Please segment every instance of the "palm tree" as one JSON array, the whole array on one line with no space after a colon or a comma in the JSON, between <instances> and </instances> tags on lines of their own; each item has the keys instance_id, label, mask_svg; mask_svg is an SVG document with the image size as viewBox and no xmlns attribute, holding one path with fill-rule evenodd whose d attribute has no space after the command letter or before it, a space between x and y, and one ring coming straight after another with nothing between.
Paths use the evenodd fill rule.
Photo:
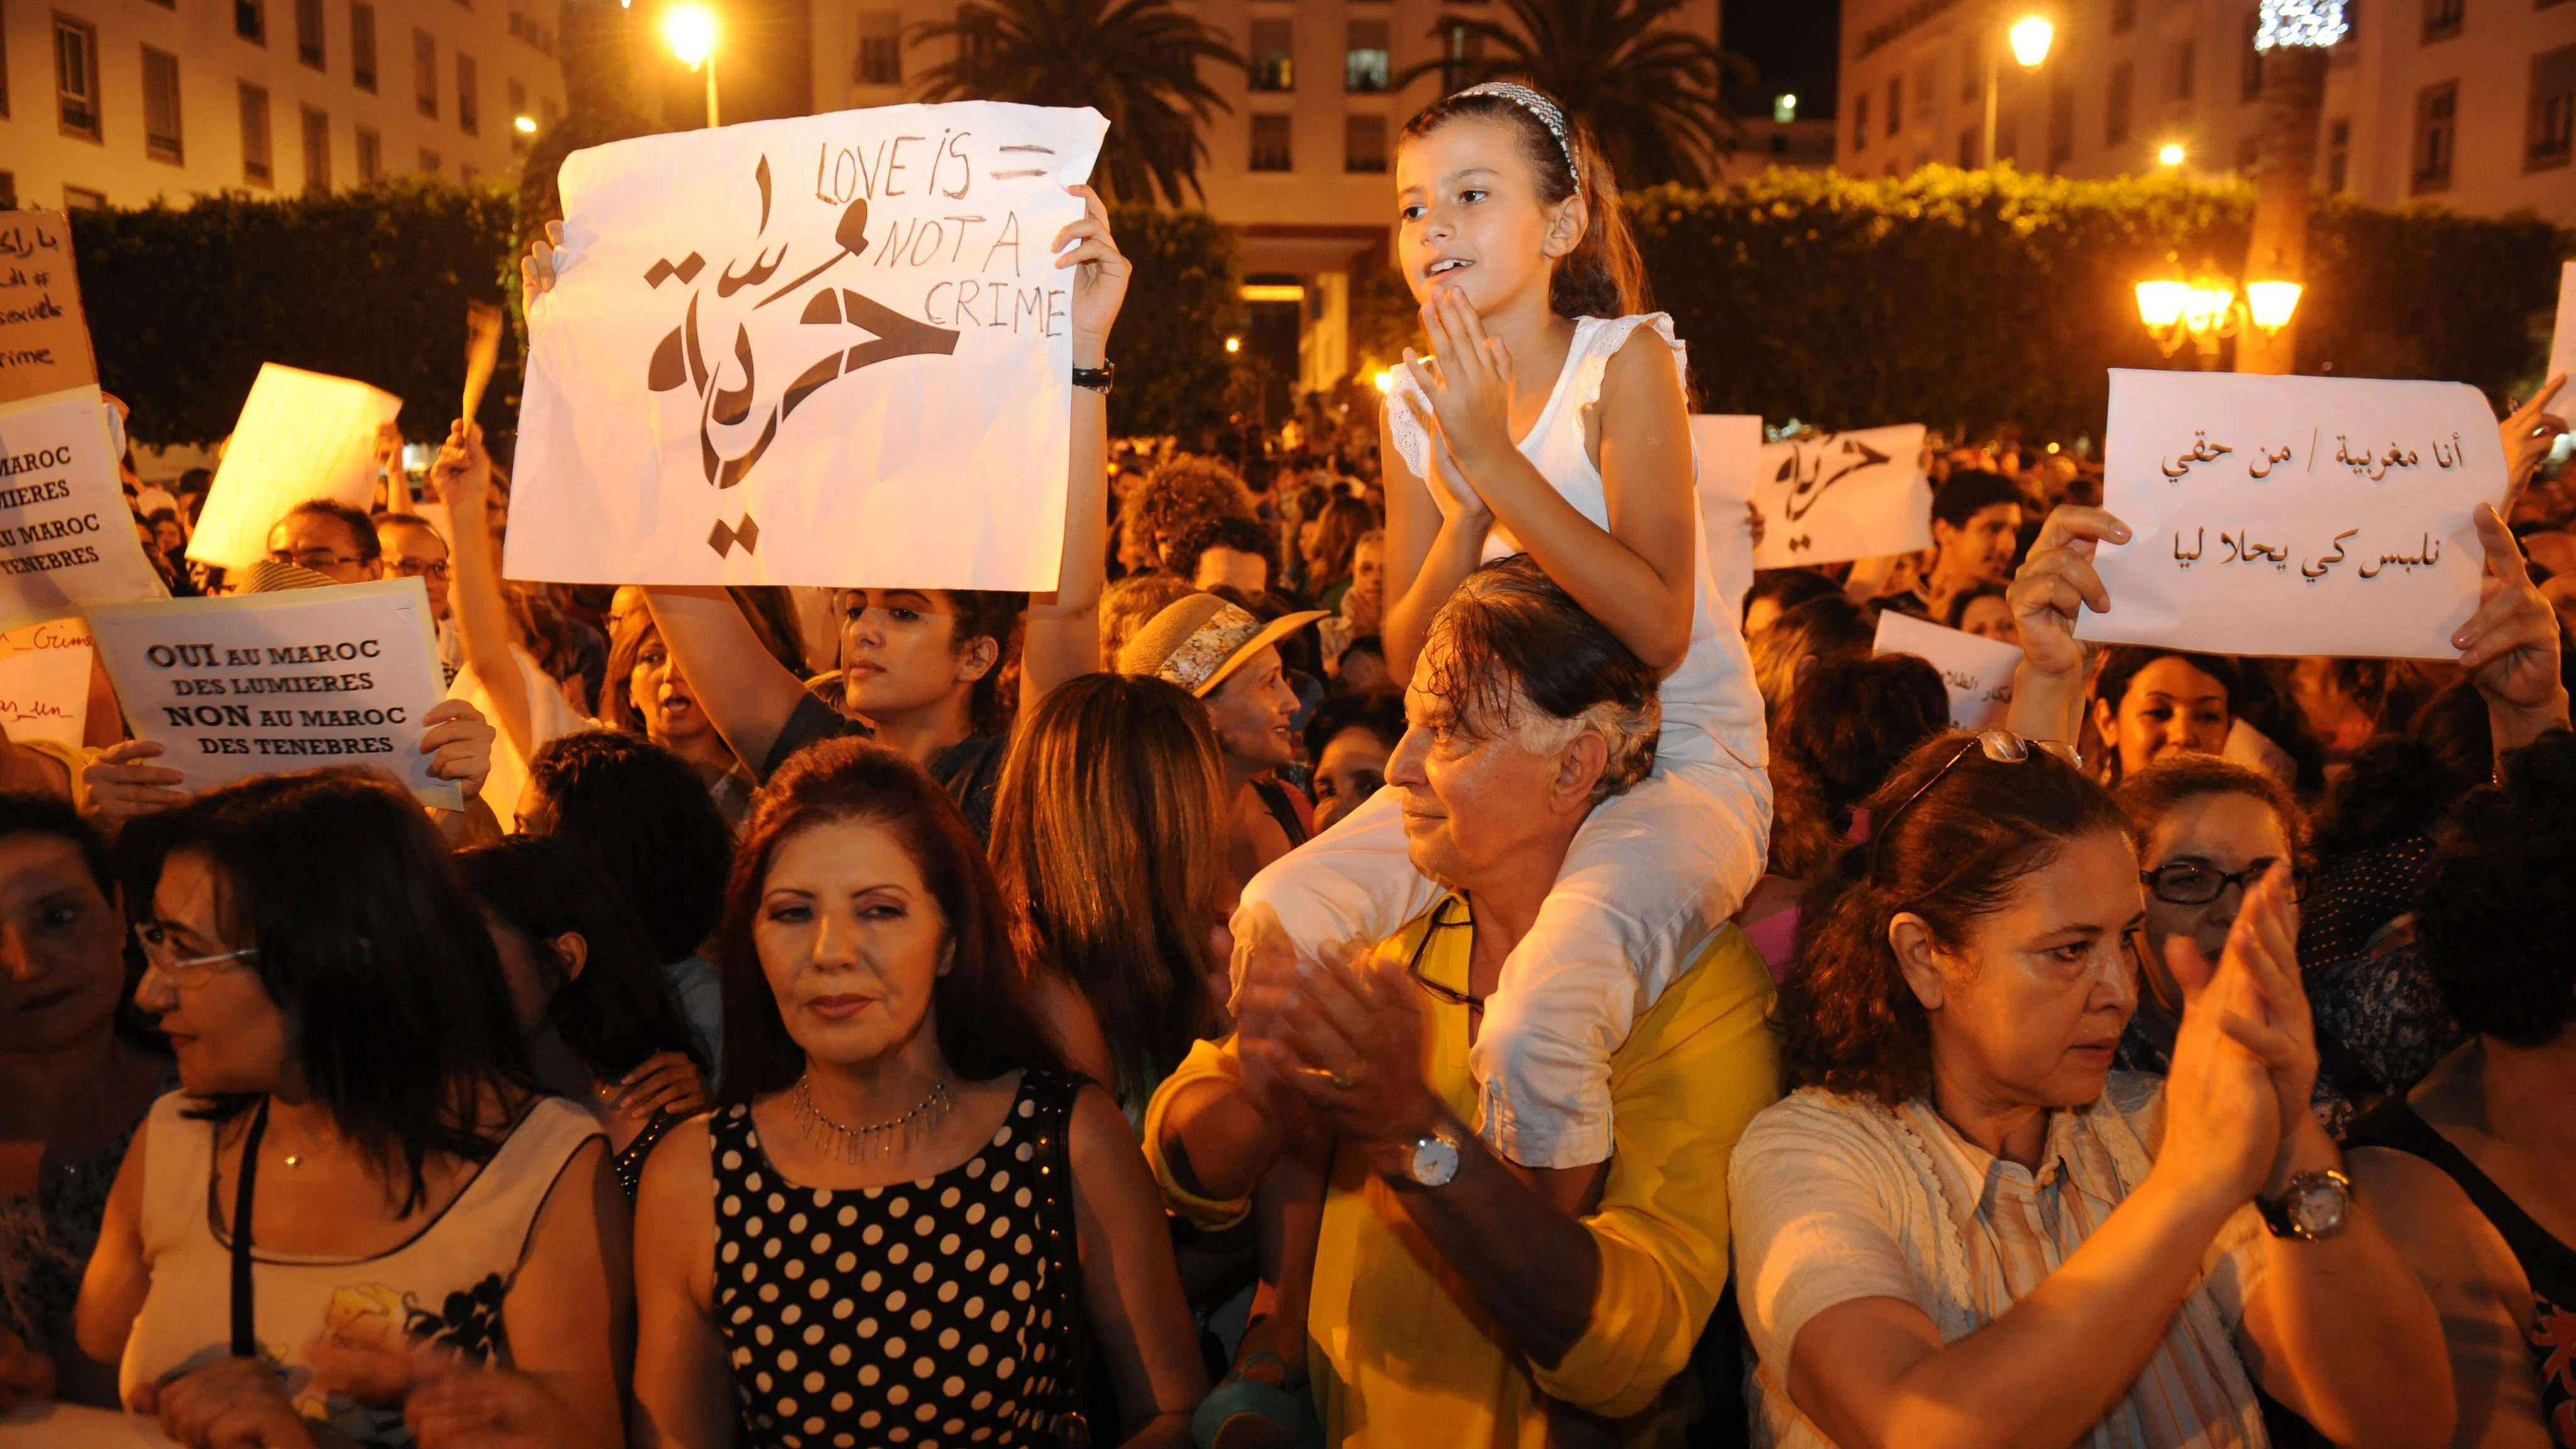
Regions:
<instances>
[{"instance_id":1,"label":"palm tree","mask_svg":"<svg viewBox=\"0 0 2576 1449\"><path fill-rule=\"evenodd\" d=\"M1183 204L1183 189L1202 195L1196 172L1207 153L1198 125L1228 105L1197 73L1200 60L1243 70L1246 62L1223 37L1165 0L969 0L952 20L912 26L909 44L953 38L957 57L922 72L917 91L928 100L988 99L1053 106L1091 106L1110 120L1097 174L1104 198L1152 204L1157 192L1174 207Z\"/></svg>"},{"instance_id":2,"label":"palm tree","mask_svg":"<svg viewBox=\"0 0 2576 1449\"><path fill-rule=\"evenodd\" d=\"M1479 18L1446 18L1430 33L1450 55L1409 67L1394 81L1398 88L1426 74L1442 73L1452 87L1511 76L1550 93L1593 130L1623 186L1672 181L1704 186L1738 124L1721 90L1728 78L1752 79L1750 64L1706 37L1662 26L1684 0L1504 0L1514 24Z\"/></svg>"}]
</instances>

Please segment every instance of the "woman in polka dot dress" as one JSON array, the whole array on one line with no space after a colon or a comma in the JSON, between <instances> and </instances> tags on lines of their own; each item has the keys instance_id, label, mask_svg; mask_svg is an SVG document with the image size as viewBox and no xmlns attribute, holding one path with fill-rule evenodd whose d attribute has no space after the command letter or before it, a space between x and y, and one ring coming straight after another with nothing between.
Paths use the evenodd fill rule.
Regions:
<instances>
[{"instance_id":1,"label":"woman in polka dot dress","mask_svg":"<svg viewBox=\"0 0 2576 1449\"><path fill-rule=\"evenodd\" d=\"M1187 1445L1187 1415L1206 1387L1155 1187L1124 1119L1105 1091L1063 1071L1028 1008L1004 913L977 840L942 791L899 753L848 739L814 747L777 774L755 802L719 937L728 1022L723 1108L676 1129L648 1165L638 1203L635 1445L737 1446ZM1100 1413L1085 1392L1097 1381L1114 1387L1117 1409Z\"/></svg>"}]
</instances>

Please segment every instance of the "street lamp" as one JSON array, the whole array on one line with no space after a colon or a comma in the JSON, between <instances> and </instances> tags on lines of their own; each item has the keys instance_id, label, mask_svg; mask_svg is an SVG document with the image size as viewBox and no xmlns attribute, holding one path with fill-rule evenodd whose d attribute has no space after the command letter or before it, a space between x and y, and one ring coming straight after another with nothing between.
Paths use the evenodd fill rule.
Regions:
<instances>
[{"instance_id":1,"label":"street lamp","mask_svg":"<svg viewBox=\"0 0 2576 1449\"><path fill-rule=\"evenodd\" d=\"M704 67L707 86L707 126L711 129L720 125L715 67L713 61L718 35L717 23L713 12L702 5L689 3L674 5L664 12L662 24L663 35L678 60L693 71Z\"/></svg>"},{"instance_id":2,"label":"street lamp","mask_svg":"<svg viewBox=\"0 0 2576 1449\"><path fill-rule=\"evenodd\" d=\"M539 128L535 118L527 115L517 115L513 121L513 126L522 135L534 135Z\"/></svg>"},{"instance_id":3,"label":"street lamp","mask_svg":"<svg viewBox=\"0 0 2576 1449\"><path fill-rule=\"evenodd\" d=\"M2028 14L2011 24L2002 39L2008 43L2017 62L2026 70L2037 68L2046 60L2054 39L2054 24L2042 15ZM1991 35L1985 49L1982 167L1990 171L1996 163L2001 47Z\"/></svg>"},{"instance_id":4,"label":"street lamp","mask_svg":"<svg viewBox=\"0 0 2576 1449\"><path fill-rule=\"evenodd\" d=\"M2167 357L2174 356L2187 341L2194 346L2202 370L2215 370L2220 340L2239 335L2248 324L2267 337L2287 326L2294 316L2302 290L2297 282L2268 279L2251 283L2240 291L2236 280L2218 272L2206 262L2195 276L2185 280L2175 262L2166 276L2137 282L2135 292L2140 318Z\"/></svg>"},{"instance_id":5,"label":"street lamp","mask_svg":"<svg viewBox=\"0 0 2576 1449\"><path fill-rule=\"evenodd\" d=\"M1241 347L1241 337L1234 335L1229 335L1224 340L1223 345L1226 352L1230 354L1240 353Z\"/></svg>"},{"instance_id":6,"label":"street lamp","mask_svg":"<svg viewBox=\"0 0 2576 1449\"><path fill-rule=\"evenodd\" d=\"M2169 168L2181 166L2187 158L2186 148L2182 144L2175 142L2168 142L2160 147L2157 158L2160 164Z\"/></svg>"}]
</instances>

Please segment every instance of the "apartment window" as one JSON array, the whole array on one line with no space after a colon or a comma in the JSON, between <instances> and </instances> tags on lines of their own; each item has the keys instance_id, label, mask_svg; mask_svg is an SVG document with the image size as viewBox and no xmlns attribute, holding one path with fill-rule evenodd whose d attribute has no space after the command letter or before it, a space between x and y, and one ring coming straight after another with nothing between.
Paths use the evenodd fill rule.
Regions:
<instances>
[{"instance_id":1,"label":"apartment window","mask_svg":"<svg viewBox=\"0 0 2576 1449\"><path fill-rule=\"evenodd\" d=\"M2571 159L2571 142L2576 142L2576 46L2566 46L2536 57L2532 60L2526 170L2537 170L2567 166Z\"/></svg>"},{"instance_id":2,"label":"apartment window","mask_svg":"<svg viewBox=\"0 0 2576 1449\"><path fill-rule=\"evenodd\" d=\"M1853 148L1855 152L1866 150L1870 137L1870 95L1864 90L1854 95L1854 131Z\"/></svg>"},{"instance_id":3,"label":"apartment window","mask_svg":"<svg viewBox=\"0 0 2576 1449\"><path fill-rule=\"evenodd\" d=\"M2137 0L2112 0L2110 12L2110 28L2113 34L2123 34L2134 28L2137 17Z\"/></svg>"},{"instance_id":4,"label":"apartment window","mask_svg":"<svg viewBox=\"0 0 2576 1449\"><path fill-rule=\"evenodd\" d=\"M2422 41L2427 45L2460 35L2464 28L2465 0L2424 0Z\"/></svg>"},{"instance_id":5,"label":"apartment window","mask_svg":"<svg viewBox=\"0 0 2576 1449\"><path fill-rule=\"evenodd\" d=\"M423 147L417 154L418 169L421 173L435 175L441 171L441 157L437 151Z\"/></svg>"},{"instance_id":6,"label":"apartment window","mask_svg":"<svg viewBox=\"0 0 2576 1449\"><path fill-rule=\"evenodd\" d=\"M301 135L305 188L308 194L328 193L331 184L329 121L326 113L307 106L301 108Z\"/></svg>"},{"instance_id":7,"label":"apartment window","mask_svg":"<svg viewBox=\"0 0 2576 1449\"><path fill-rule=\"evenodd\" d=\"M2130 138L2134 95L2134 69L2131 62L2123 61L2112 69L2107 85L2105 136L2106 145L2116 147L2125 144Z\"/></svg>"},{"instance_id":8,"label":"apartment window","mask_svg":"<svg viewBox=\"0 0 2576 1449\"><path fill-rule=\"evenodd\" d=\"M1292 118L1285 114L1256 114L1250 118L1250 142L1249 169L1258 172L1286 172L1293 169L1292 135Z\"/></svg>"},{"instance_id":9,"label":"apartment window","mask_svg":"<svg viewBox=\"0 0 2576 1449\"><path fill-rule=\"evenodd\" d=\"M65 210L104 210L109 206L104 192L66 184L64 188Z\"/></svg>"},{"instance_id":10,"label":"apartment window","mask_svg":"<svg viewBox=\"0 0 2576 1449\"><path fill-rule=\"evenodd\" d=\"M1983 53L1978 43L1971 39L1961 53L1960 75L1962 79L1960 99L1963 104L1976 102L1981 99Z\"/></svg>"},{"instance_id":11,"label":"apartment window","mask_svg":"<svg viewBox=\"0 0 2576 1449\"><path fill-rule=\"evenodd\" d=\"M895 10L868 10L858 14L858 47L853 66L853 84L881 86L901 85L903 79L900 42L901 15Z\"/></svg>"},{"instance_id":12,"label":"apartment window","mask_svg":"<svg viewBox=\"0 0 2576 1449\"><path fill-rule=\"evenodd\" d=\"M92 141L102 140L96 30L91 25L58 13L55 17L55 49L60 133Z\"/></svg>"},{"instance_id":13,"label":"apartment window","mask_svg":"<svg viewBox=\"0 0 2576 1449\"><path fill-rule=\"evenodd\" d=\"M1958 139L1958 168L1965 170L1977 169L1982 165L1981 146L1981 132L1979 128L1971 127L1961 130Z\"/></svg>"},{"instance_id":14,"label":"apartment window","mask_svg":"<svg viewBox=\"0 0 2576 1449\"><path fill-rule=\"evenodd\" d=\"M2336 119L2328 123L2326 152L2327 190L2331 193L2339 193L2346 189L2348 175L2351 131L2350 119Z\"/></svg>"},{"instance_id":15,"label":"apartment window","mask_svg":"<svg viewBox=\"0 0 2576 1449\"><path fill-rule=\"evenodd\" d=\"M1254 91L1285 92L1294 89L1293 27L1291 21L1283 19L1255 19L1250 24L1249 68L1249 88Z\"/></svg>"},{"instance_id":16,"label":"apartment window","mask_svg":"<svg viewBox=\"0 0 2576 1449\"><path fill-rule=\"evenodd\" d=\"M2418 193L2446 190L2450 184L2457 139L2457 81L2450 81L2423 88L2417 96L2412 191Z\"/></svg>"},{"instance_id":17,"label":"apartment window","mask_svg":"<svg viewBox=\"0 0 2576 1449\"><path fill-rule=\"evenodd\" d=\"M457 79L457 118L460 129L467 135L479 135L479 89L476 65L472 57L459 52L455 59L455 71Z\"/></svg>"},{"instance_id":18,"label":"apartment window","mask_svg":"<svg viewBox=\"0 0 2576 1449\"><path fill-rule=\"evenodd\" d=\"M177 57L146 45L141 49L147 155L153 160L183 164L180 85Z\"/></svg>"},{"instance_id":19,"label":"apartment window","mask_svg":"<svg viewBox=\"0 0 2576 1449\"><path fill-rule=\"evenodd\" d=\"M1364 115L1354 114L1345 117L1345 171L1351 173L1383 173L1388 169L1387 117L1376 114Z\"/></svg>"},{"instance_id":20,"label":"apartment window","mask_svg":"<svg viewBox=\"0 0 2576 1449\"><path fill-rule=\"evenodd\" d=\"M376 18L374 6L364 3L353 3L350 7L350 38L352 57L352 79L358 89L374 94L378 89Z\"/></svg>"},{"instance_id":21,"label":"apartment window","mask_svg":"<svg viewBox=\"0 0 2576 1449\"><path fill-rule=\"evenodd\" d=\"M1999 111L1996 133L1995 154L1998 162L2007 160L2018 163L2021 155L2018 140L2019 107L2006 107Z\"/></svg>"},{"instance_id":22,"label":"apartment window","mask_svg":"<svg viewBox=\"0 0 2576 1449\"><path fill-rule=\"evenodd\" d=\"M1925 59L1915 70L1912 90L1913 120L1926 123L1932 119L1937 88L1938 67L1936 59Z\"/></svg>"},{"instance_id":23,"label":"apartment window","mask_svg":"<svg viewBox=\"0 0 2576 1449\"><path fill-rule=\"evenodd\" d=\"M268 95L263 88L243 82L239 87L239 102L244 178L247 183L266 187L274 185Z\"/></svg>"},{"instance_id":24,"label":"apartment window","mask_svg":"<svg viewBox=\"0 0 2576 1449\"><path fill-rule=\"evenodd\" d=\"M429 33L415 30L415 90L417 111L423 118L437 119L439 112L436 53L436 41Z\"/></svg>"},{"instance_id":25,"label":"apartment window","mask_svg":"<svg viewBox=\"0 0 2576 1449\"><path fill-rule=\"evenodd\" d=\"M2177 102L2188 103L2196 98L2197 46L2194 40L2184 40L2176 47L2172 96Z\"/></svg>"},{"instance_id":26,"label":"apartment window","mask_svg":"<svg viewBox=\"0 0 2576 1449\"><path fill-rule=\"evenodd\" d=\"M376 130L359 126L355 132L355 156L358 182L362 185L369 185L381 180L383 175L381 138Z\"/></svg>"},{"instance_id":27,"label":"apartment window","mask_svg":"<svg viewBox=\"0 0 2576 1449\"><path fill-rule=\"evenodd\" d=\"M2262 53L2256 48L2255 41L2259 31L2259 16L2249 14L2246 19L2240 66L2240 102L2251 103L2259 99L2262 91Z\"/></svg>"},{"instance_id":28,"label":"apartment window","mask_svg":"<svg viewBox=\"0 0 2576 1449\"><path fill-rule=\"evenodd\" d=\"M1390 35L1388 22L1375 20L1354 20L1347 23L1345 80L1347 92L1372 93L1388 90L1390 80Z\"/></svg>"},{"instance_id":29,"label":"apartment window","mask_svg":"<svg viewBox=\"0 0 2576 1449\"><path fill-rule=\"evenodd\" d=\"M984 67L997 42L997 18L994 13L970 1L958 7L956 20L959 68L970 86L981 85Z\"/></svg>"},{"instance_id":30,"label":"apartment window","mask_svg":"<svg viewBox=\"0 0 2576 1449\"><path fill-rule=\"evenodd\" d=\"M327 67L324 35L323 0L294 0L297 53L298 62L317 71Z\"/></svg>"},{"instance_id":31,"label":"apartment window","mask_svg":"<svg viewBox=\"0 0 2576 1449\"><path fill-rule=\"evenodd\" d=\"M2050 134L2048 146L2048 165L2052 171L2070 161L2074 153L2074 90L2061 75L2052 79L2049 98L2050 120Z\"/></svg>"},{"instance_id":32,"label":"apartment window","mask_svg":"<svg viewBox=\"0 0 2576 1449\"><path fill-rule=\"evenodd\" d=\"M1903 76L1894 76L1889 79L1886 94L1887 99L1885 125L1885 134L1892 138L1898 136L1903 128Z\"/></svg>"},{"instance_id":33,"label":"apartment window","mask_svg":"<svg viewBox=\"0 0 2576 1449\"><path fill-rule=\"evenodd\" d=\"M2345 0L2344 10L2345 34L2329 51L2331 69L2349 68L2357 62L2362 21L2363 0ZM2538 4L2554 3L2554 0L2538 0Z\"/></svg>"},{"instance_id":34,"label":"apartment window","mask_svg":"<svg viewBox=\"0 0 2576 1449\"><path fill-rule=\"evenodd\" d=\"M14 172L0 171L0 210L14 210L18 208Z\"/></svg>"},{"instance_id":35,"label":"apartment window","mask_svg":"<svg viewBox=\"0 0 2576 1449\"><path fill-rule=\"evenodd\" d=\"M1469 31L1463 23L1453 21L1443 26L1442 39L1443 46L1442 87L1444 92L1455 92L1472 83L1472 77L1483 48L1483 36Z\"/></svg>"}]
</instances>

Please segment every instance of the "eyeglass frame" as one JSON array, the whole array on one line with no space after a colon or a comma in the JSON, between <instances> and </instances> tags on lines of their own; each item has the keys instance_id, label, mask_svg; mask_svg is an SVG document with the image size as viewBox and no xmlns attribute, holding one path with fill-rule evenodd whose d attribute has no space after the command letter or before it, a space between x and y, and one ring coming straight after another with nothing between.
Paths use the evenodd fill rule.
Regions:
<instances>
[{"instance_id":1,"label":"eyeglass frame","mask_svg":"<svg viewBox=\"0 0 2576 1449\"><path fill-rule=\"evenodd\" d=\"M444 580L452 577L452 563L448 560L425 561L387 558L386 565L387 570L396 575L406 577L424 577Z\"/></svg>"},{"instance_id":2,"label":"eyeglass frame","mask_svg":"<svg viewBox=\"0 0 2576 1449\"><path fill-rule=\"evenodd\" d=\"M343 556L317 547L303 550L271 549L266 554L268 562L288 564L315 570L346 564L363 564L369 560L358 556Z\"/></svg>"},{"instance_id":3,"label":"eyeglass frame","mask_svg":"<svg viewBox=\"0 0 2576 1449\"><path fill-rule=\"evenodd\" d=\"M1988 759L1997 763L2024 763L2038 754L2049 754L2081 770L2081 754L2065 742L2033 740L2007 730L1991 729L1978 732L1961 746L1933 775L1881 818L1873 816L1869 824L1868 853L1869 875L1875 878L1879 864L1880 845L1904 813L1946 777L1973 750L1982 750Z\"/></svg>"},{"instance_id":4,"label":"eyeglass frame","mask_svg":"<svg viewBox=\"0 0 2576 1449\"><path fill-rule=\"evenodd\" d=\"M1439 931L1463 926L1472 928L1474 921L1472 905L1464 895L1450 895L1441 901L1407 961L1406 974L1422 989L1436 1000L1480 1014L1486 1010L1487 998L1429 979L1421 970L1422 959ZM1445 919L1453 903L1467 908L1465 919Z\"/></svg>"},{"instance_id":5,"label":"eyeglass frame","mask_svg":"<svg viewBox=\"0 0 2576 1449\"><path fill-rule=\"evenodd\" d=\"M2140 881L2156 899L2167 904L2185 906L2205 906L2221 901L2231 885L2242 893L2249 890L2276 867L2287 863L2291 868L2291 902L2302 902L2311 884L2310 874L2285 857L2273 857L2239 872L2222 872L2206 862L2179 860L2139 872ZM2166 894L2157 878L2166 872L2179 867L2205 871L2219 878L2219 888L2205 900L2183 900Z\"/></svg>"},{"instance_id":6,"label":"eyeglass frame","mask_svg":"<svg viewBox=\"0 0 2576 1449\"><path fill-rule=\"evenodd\" d=\"M256 946L192 957L176 957L167 936L169 924L158 920L144 920L133 923L130 928L149 968L159 970L183 986L196 984L223 970L240 968L241 964L256 959L259 953Z\"/></svg>"}]
</instances>

